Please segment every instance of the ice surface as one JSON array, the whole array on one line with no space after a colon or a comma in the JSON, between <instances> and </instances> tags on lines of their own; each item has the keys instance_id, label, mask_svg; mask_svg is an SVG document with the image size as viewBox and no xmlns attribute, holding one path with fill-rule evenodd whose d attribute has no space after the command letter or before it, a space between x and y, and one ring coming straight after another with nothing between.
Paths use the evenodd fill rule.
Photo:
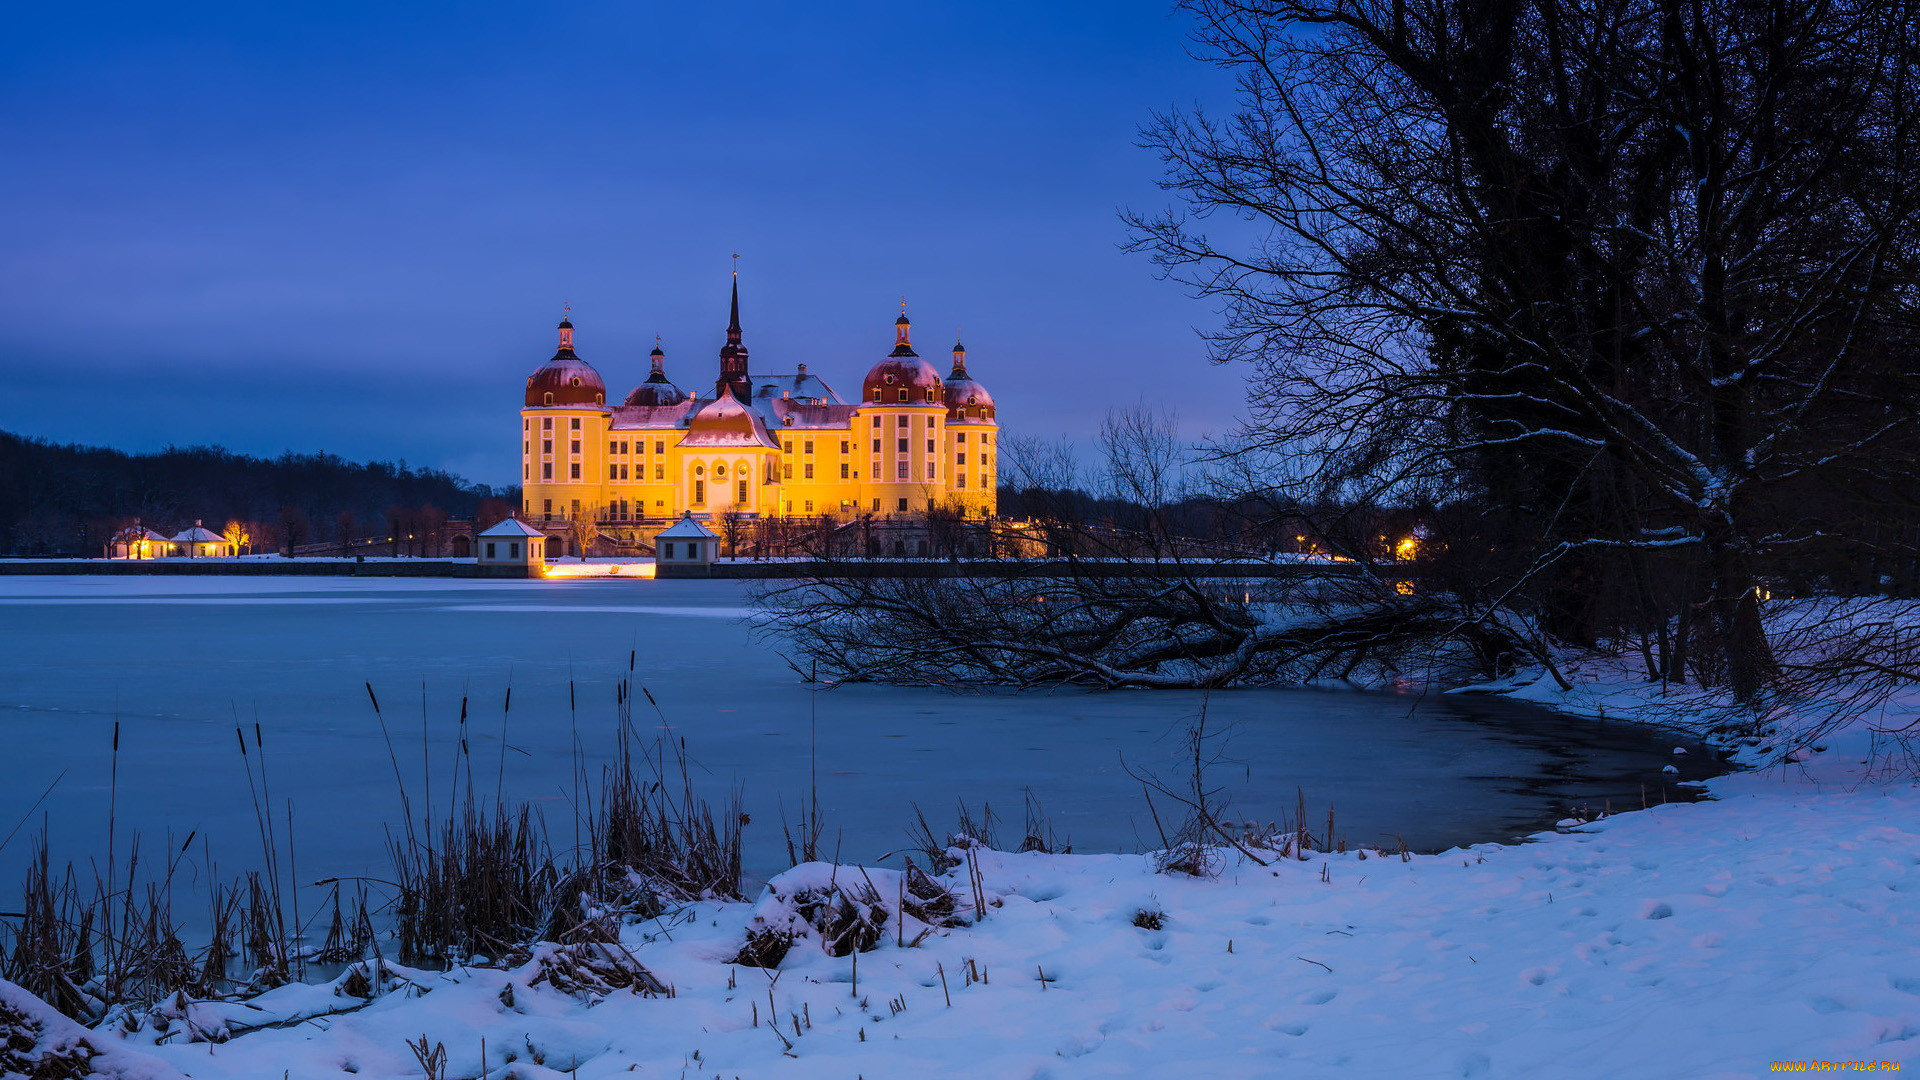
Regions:
<instances>
[{"instance_id":1,"label":"ice surface","mask_svg":"<svg viewBox=\"0 0 1920 1080\"><path fill-rule=\"evenodd\" d=\"M639 701L642 730L684 737L711 798L742 784L753 823L747 830L749 869L762 876L782 868L781 811L794 818L816 774L828 829L825 844L848 860L870 860L901 845L916 802L944 829L957 799L994 805L1005 841L1019 842L1023 793L1031 788L1076 850L1132 851L1160 845L1139 788L1121 764L1169 776L1179 773L1182 728L1203 703L1198 693L970 695L864 685L811 693L768 643L749 637L744 587L732 582L630 580L526 581L80 577L0 578L0 733L14 760L0 803L0 836L64 772L45 806L58 860L103 854L112 724L123 724L116 809L123 829L141 829L150 848L196 828L229 873L259 861L255 819L233 728L262 725L273 807L293 806L301 879L384 870L384 827L399 815L395 770L362 683L379 692L411 798L447 805L462 694L469 695L474 770L487 797L503 772L505 795L542 800L556 836L569 830L574 724L592 775L609 757L617 681L635 650L638 681L660 702L665 724ZM1399 834L1418 850L1504 837L1547 826L1575 804L1639 806L1642 779L1658 801L1673 739L1490 701L1316 691L1244 691L1211 695L1209 723L1229 732L1216 773L1240 817L1272 820L1293 809L1298 787L1318 828L1334 803L1339 831L1359 844ZM0 872L15 874L27 857L25 829L0 856ZM1687 758L1687 776L1705 775L1711 755ZM503 752L501 704L514 687Z\"/></svg>"}]
</instances>

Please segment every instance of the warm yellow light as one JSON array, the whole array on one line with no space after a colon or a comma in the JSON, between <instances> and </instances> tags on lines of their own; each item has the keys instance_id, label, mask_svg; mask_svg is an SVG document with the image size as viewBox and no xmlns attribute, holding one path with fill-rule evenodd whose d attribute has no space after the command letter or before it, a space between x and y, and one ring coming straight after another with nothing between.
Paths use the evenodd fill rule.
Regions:
<instances>
[{"instance_id":1,"label":"warm yellow light","mask_svg":"<svg viewBox=\"0 0 1920 1080\"><path fill-rule=\"evenodd\" d=\"M1395 558L1402 560L1410 560L1416 558L1418 554L1418 541L1415 537L1409 536L1400 540L1395 547Z\"/></svg>"}]
</instances>

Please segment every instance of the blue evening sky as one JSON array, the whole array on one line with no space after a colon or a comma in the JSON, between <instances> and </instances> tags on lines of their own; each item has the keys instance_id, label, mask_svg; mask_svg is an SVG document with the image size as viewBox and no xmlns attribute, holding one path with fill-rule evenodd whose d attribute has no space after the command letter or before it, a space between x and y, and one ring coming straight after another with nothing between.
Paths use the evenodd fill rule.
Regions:
<instances>
[{"instance_id":1,"label":"blue evening sky","mask_svg":"<svg viewBox=\"0 0 1920 1080\"><path fill-rule=\"evenodd\" d=\"M851 399L866 368L890 349L899 296L906 294L919 350L944 366L956 326L964 326L973 374L995 393L1008 431L1085 440L1108 410L1146 399L1175 409L1189 434L1224 427L1237 410L1241 374L1207 365L1196 334L1216 313L1123 252L1119 209L1163 206L1157 159L1134 145L1151 110L1224 98L1224 76L1185 56L1187 21L1161 0L1096 3L394 3L100 4L80 2L9 4L0 43L0 430L133 449L208 442L255 454L315 450L443 467L484 483L513 483L522 380L551 353L561 302L572 302L580 350L619 396L639 380L656 333L681 386L711 386L724 324L730 253L739 251L746 336L756 372L808 364Z\"/></svg>"}]
</instances>

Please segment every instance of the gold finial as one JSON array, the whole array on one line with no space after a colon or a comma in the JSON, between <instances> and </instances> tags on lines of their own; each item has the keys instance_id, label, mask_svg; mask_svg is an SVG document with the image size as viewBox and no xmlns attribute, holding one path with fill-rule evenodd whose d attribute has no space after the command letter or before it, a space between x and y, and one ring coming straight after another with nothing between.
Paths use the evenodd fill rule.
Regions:
<instances>
[{"instance_id":1,"label":"gold finial","mask_svg":"<svg viewBox=\"0 0 1920 1080\"><path fill-rule=\"evenodd\" d=\"M903 317L906 313L907 307L907 300L904 294L902 294L900 300L901 315L902 313Z\"/></svg>"},{"instance_id":2,"label":"gold finial","mask_svg":"<svg viewBox=\"0 0 1920 1080\"><path fill-rule=\"evenodd\" d=\"M738 274L738 261L740 257L739 253L733 253L731 257L733 261L733 268L732 270L733 276L737 278Z\"/></svg>"}]
</instances>

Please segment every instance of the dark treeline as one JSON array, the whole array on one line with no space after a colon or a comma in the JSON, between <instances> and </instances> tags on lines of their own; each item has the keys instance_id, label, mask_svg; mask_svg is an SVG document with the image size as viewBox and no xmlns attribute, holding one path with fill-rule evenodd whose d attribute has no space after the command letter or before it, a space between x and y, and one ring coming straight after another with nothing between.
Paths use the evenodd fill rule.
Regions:
<instances>
[{"instance_id":1,"label":"dark treeline","mask_svg":"<svg viewBox=\"0 0 1920 1080\"><path fill-rule=\"evenodd\" d=\"M171 448L152 454L131 454L107 448L62 445L0 432L0 552L16 555L99 555L116 531L136 522L169 535L199 520L216 533L233 521L245 526L251 550L282 550L289 546L383 535L427 521L505 515L499 505L512 505L518 494L471 483L439 470L410 468L403 462L354 463L330 454L286 454L274 459L248 457L215 447Z\"/></svg>"}]
</instances>

